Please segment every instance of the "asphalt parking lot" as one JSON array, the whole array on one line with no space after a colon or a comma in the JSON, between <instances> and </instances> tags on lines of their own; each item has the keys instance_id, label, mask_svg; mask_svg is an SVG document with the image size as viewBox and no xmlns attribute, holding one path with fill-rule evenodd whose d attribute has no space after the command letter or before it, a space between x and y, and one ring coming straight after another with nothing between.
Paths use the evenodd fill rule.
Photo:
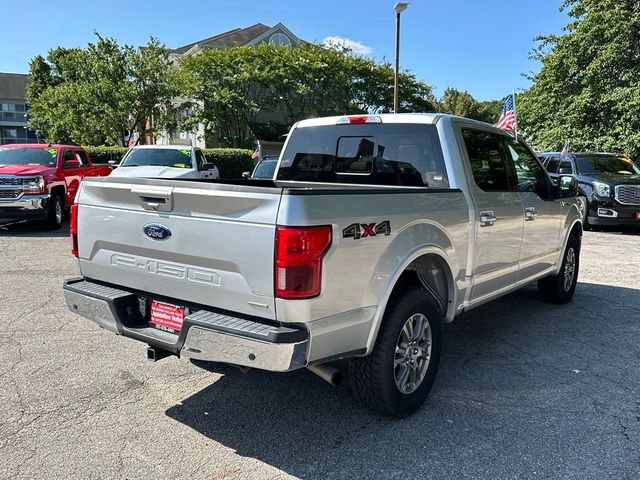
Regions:
<instances>
[{"instance_id":1,"label":"asphalt parking lot","mask_svg":"<svg viewBox=\"0 0 640 480\"><path fill-rule=\"evenodd\" d=\"M400 422L382 418L361 409L346 386L332 387L305 370L287 375L254 372L244 374L235 368L220 366L208 371L175 357L149 364L143 344L112 335L67 311L61 292L62 279L76 273L66 232L41 232L29 226L0 231L0 430L0 478L187 478L191 479L268 478L340 479L345 478L488 478L639 479L640 475L640 232L586 232L584 239L579 283L573 303L563 307L540 302L533 286L469 313L446 328L446 343L439 374L429 401L417 414Z\"/></svg>"}]
</instances>

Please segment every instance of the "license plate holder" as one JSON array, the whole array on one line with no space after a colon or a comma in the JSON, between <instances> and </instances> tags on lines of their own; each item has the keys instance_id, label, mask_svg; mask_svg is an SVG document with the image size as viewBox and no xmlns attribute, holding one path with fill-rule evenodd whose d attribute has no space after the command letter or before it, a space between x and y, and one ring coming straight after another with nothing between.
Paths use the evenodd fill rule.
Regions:
<instances>
[{"instance_id":1,"label":"license plate holder","mask_svg":"<svg viewBox=\"0 0 640 480\"><path fill-rule=\"evenodd\" d=\"M185 312L185 308L168 303L151 300L150 305L149 323L155 328L172 333L179 333L182 328Z\"/></svg>"}]
</instances>

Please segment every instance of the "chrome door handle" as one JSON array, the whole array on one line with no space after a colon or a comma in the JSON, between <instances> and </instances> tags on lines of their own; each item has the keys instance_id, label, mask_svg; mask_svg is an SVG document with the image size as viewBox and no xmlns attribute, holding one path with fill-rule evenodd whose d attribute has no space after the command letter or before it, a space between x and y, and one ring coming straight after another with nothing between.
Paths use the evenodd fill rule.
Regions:
<instances>
[{"instance_id":1,"label":"chrome door handle","mask_svg":"<svg viewBox=\"0 0 640 480\"><path fill-rule=\"evenodd\" d=\"M480 212L480 222L479 222L481 227L491 226L494 225L494 224L497 219L495 216L493 211L482 211L484 212Z\"/></svg>"},{"instance_id":2,"label":"chrome door handle","mask_svg":"<svg viewBox=\"0 0 640 480\"><path fill-rule=\"evenodd\" d=\"M536 209L533 207L526 207L524 213L525 221L532 221L536 219L537 213Z\"/></svg>"}]
</instances>

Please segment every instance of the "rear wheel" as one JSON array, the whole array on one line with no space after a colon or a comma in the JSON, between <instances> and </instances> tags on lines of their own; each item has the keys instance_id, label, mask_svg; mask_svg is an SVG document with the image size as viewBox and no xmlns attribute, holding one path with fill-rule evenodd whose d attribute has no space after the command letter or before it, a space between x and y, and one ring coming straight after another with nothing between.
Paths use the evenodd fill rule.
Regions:
<instances>
[{"instance_id":1,"label":"rear wheel","mask_svg":"<svg viewBox=\"0 0 640 480\"><path fill-rule=\"evenodd\" d=\"M46 227L51 230L56 230L60 228L62 224L63 219L64 207L63 203L62 198L59 194L53 194L49 202L48 209L48 214L46 222Z\"/></svg>"},{"instance_id":2,"label":"rear wheel","mask_svg":"<svg viewBox=\"0 0 640 480\"><path fill-rule=\"evenodd\" d=\"M569 302L573 297L577 283L579 268L579 262L580 240L574 235L570 235L564 254L562 264L559 273L556 275L544 278L538 281L538 287L541 297L546 301L561 304Z\"/></svg>"},{"instance_id":3,"label":"rear wheel","mask_svg":"<svg viewBox=\"0 0 640 480\"><path fill-rule=\"evenodd\" d=\"M421 406L430 392L438 369L442 340L441 326L442 316L428 293L416 288L407 291L399 297L387 308L373 352L369 356L351 359L349 366L350 377L354 393L368 408L378 413L399 418L408 416Z\"/></svg>"}]
</instances>

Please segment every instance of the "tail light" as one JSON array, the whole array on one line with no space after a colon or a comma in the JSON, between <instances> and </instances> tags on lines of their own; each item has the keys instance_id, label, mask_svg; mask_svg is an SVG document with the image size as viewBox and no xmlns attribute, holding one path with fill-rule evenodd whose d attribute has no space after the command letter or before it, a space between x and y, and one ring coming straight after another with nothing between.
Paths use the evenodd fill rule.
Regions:
<instances>
[{"instance_id":1,"label":"tail light","mask_svg":"<svg viewBox=\"0 0 640 480\"><path fill-rule=\"evenodd\" d=\"M331 226L296 227L284 227L278 226L276 230L275 247L276 256L275 261L275 294L277 298L290 299L303 299L316 297L320 294L321 286L321 270L322 260L331 243L332 235Z\"/></svg>"},{"instance_id":2,"label":"tail light","mask_svg":"<svg viewBox=\"0 0 640 480\"><path fill-rule=\"evenodd\" d=\"M78 227L77 223L78 209L78 204L74 203L71 207L70 212L70 233L72 241L72 255L77 258L78 256Z\"/></svg>"}]
</instances>

